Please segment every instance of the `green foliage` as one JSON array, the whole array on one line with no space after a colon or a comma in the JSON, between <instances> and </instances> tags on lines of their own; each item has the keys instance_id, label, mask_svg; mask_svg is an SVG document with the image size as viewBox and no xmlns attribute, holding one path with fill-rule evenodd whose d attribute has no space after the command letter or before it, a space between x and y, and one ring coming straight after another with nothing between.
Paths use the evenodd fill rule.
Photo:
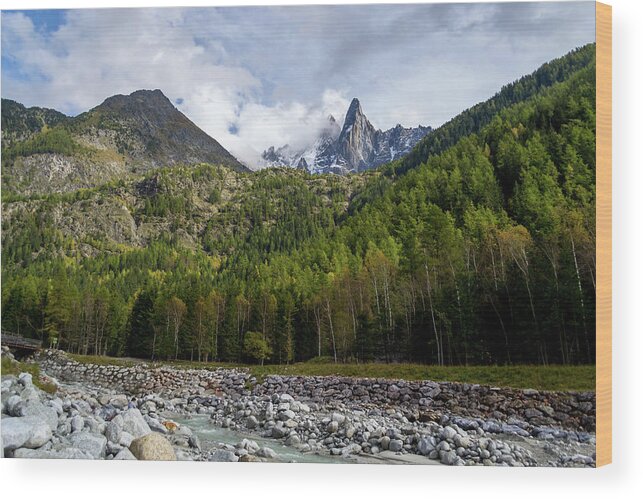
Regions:
<instances>
[{"instance_id":1,"label":"green foliage","mask_svg":"<svg viewBox=\"0 0 643 499\"><path fill-rule=\"evenodd\" d=\"M262 364L273 354L267 342L262 336L260 332L249 331L245 334L244 343L244 352L246 356L255 362Z\"/></svg>"},{"instance_id":2,"label":"green foliage","mask_svg":"<svg viewBox=\"0 0 643 499\"><path fill-rule=\"evenodd\" d=\"M41 379L40 370L37 364L19 362L10 360L8 357L3 357L1 363L1 375L18 375L22 373L27 373L31 374L34 385L47 393L52 394L57 391L56 385L48 381Z\"/></svg>"},{"instance_id":3,"label":"green foliage","mask_svg":"<svg viewBox=\"0 0 643 499\"><path fill-rule=\"evenodd\" d=\"M137 223L161 224L169 229L136 247L113 247L92 239L92 254L83 253L78 246L89 241L62 235L54 216L61 203L83 203L74 197L33 200L14 208L3 226L3 328L38 338L57 336L62 348L83 354L136 356L144 358L239 362L245 358L288 365L317 357L330 358L334 363L355 361L408 362L443 365L593 364L595 347L595 69L593 47L586 47L503 90L493 101L474 108L435 132L438 142L428 142L409 157L413 167L348 177L312 176L296 170L268 169L248 176L205 165L156 171L138 182L74 194L83 198L138 199L132 209ZM178 233L190 236L190 248L182 243Z\"/></svg>"},{"instance_id":4,"label":"green foliage","mask_svg":"<svg viewBox=\"0 0 643 499\"><path fill-rule=\"evenodd\" d=\"M2 151L3 162L10 162L21 156L27 156L35 154L52 153L56 153L66 155L72 155L83 150L73 139L70 133L64 128L59 126L51 129L46 129L27 140L13 144Z\"/></svg>"}]
</instances>

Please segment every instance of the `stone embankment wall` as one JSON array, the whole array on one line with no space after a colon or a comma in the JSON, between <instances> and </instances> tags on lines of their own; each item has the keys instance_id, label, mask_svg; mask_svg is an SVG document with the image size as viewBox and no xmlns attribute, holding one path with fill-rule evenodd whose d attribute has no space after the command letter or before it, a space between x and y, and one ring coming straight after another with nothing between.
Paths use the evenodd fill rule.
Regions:
<instances>
[{"instance_id":1,"label":"stone embankment wall","mask_svg":"<svg viewBox=\"0 0 643 499\"><path fill-rule=\"evenodd\" d=\"M52 376L69 381L84 381L120 390L133 395L156 393L166 396L212 395L233 397L287 393L298 399L329 406L338 403L355 406L384 408L388 406L402 408L406 416L413 419L438 421L445 414L470 418L493 419L510 423L514 420L527 422L534 426L558 426L573 430L595 431L595 394L591 392L555 392L501 388L464 383L354 378L268 375L260 384L247 371L232 369L188 369L182 370L169 367L152 368L143 364L128 367L81 364L72 360L61 351L47 351L38 359L44 370Z\"/></svg>"}]
</instances>

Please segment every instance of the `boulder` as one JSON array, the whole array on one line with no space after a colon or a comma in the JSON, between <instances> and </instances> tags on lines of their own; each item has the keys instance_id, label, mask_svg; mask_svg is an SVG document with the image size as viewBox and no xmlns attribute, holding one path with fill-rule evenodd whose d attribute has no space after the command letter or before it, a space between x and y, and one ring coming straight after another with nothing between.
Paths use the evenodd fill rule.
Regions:
<instances>
[{"instance_id":1,"label":"boulder","mask_svg":"<svg viewBox=\"0 0 643 499\"><path fill-rule=\"evenodd\" d=\"M403 446L403 441L398 439L391 439L389 443L389 450L393 452L398 452L402 450Z\"/></svg>"},{"instance_id":2,"label":"boulder","mask_svg":"<svg viewBox=\"0 0 643 499\"><path fill-rule=\"evenodd\" d=\"M435 449L436 443L434 437L422 437L419 441L417 446L419 453L423 455L427 455Z\"/></svg>"},{"instance_id":3,"label":"boulder","mask_svg":"<svg viewBox=\"0 0 643 499\"><path fill-rule=\"evenodd\" d=\"M26 416L24 417L8 417L2 419L2 445L5 452L23 447L34 449L42 446L52 438L52 432L50 427L47 422L33 416Z\"/></svg>"},{"instance_id":4,"label":"boulder","mask_svg":"<svg viewBox=\"0 0 643 499\"><path fill-rule=\"evenodd\" d=\"M122 431L120 439L118 443L123 446L129 448L129 447L134 439L134 438L130 433L123 431Z\"/></svg>"},{"instance_id":5,"label":"boulder","mask_svg":"<svg viewBox=\"0 0 643 499\"><path fill-rule=\"evenodd\" d=\"M135 439L128 448L132 454L139 460L172 461L176 461L176 456L174 450L168 440L160 434L150 432L148 434Z\"/></svg>"},{"instance_id":6,"label":"boulder","mask_svg":"<svg viewBox=\"0 0 643 499\"><path fill-rule=\"evenodd\" d=\"M275 451L268 447L264 447L260 449L259 449L256 454L257 456L262 457L273 459L277 457L277 455Z\"/></svg>"},{"instance_id":7,"label":"boulder","mask_svg":"<svg viewBox=\"0 0 643 499\"><path fill-rule=\"evenodd\" d=\"M122 428L124 432L130 433L135 439L142 437L152 432L149 426L138 409L134 408L130 408L122 412L121 415L123 422Z\"/></svg>"},{"instance_id":8,"label":"boulder","mask_svg":"<svg viewBox=\"0 0 643 499\"><path fill-rule=\"evenodd\" d=\"M109 398L109 404L119 409L123 409L128 406L129 401L128 400L127 396L123 394L113 396L110 400Z\"/></svg>"},{"instance_id":9,"label":"boulder","mask_svg":"<svg viewBox=\"0 0 643 499\"><path fill-rule=\"evenodd\" d=\"M123 448L122 450L118 452L114 458L114 460L136 460L136 458L128 448Z\"/></svg>"},{"instance_id":10,"label":"boulder","mask_svg":"<svg viewBox=\"0 0 643 499\"><path fill-rule=\"evenodd\" d=\"M28 401L23 405L21 410L22 416L32 416L44 421L48 424L52 432L56 430L58 425L58 412L52 407L46 406L38 401Z\"/></svg>"},{"instance_id":11,"label":"boulder","mask_svg":"<svg viewBox=\"0 0 643 499\"><path fill-rule=\"evenodd\" d=\"M71 431L74 432L79 432L83 430L85 425L84 418L81 416L77 414L70 419Z\"/></svg>"},{"instance_id":12,"label":"boulder","mask_svg":"<svg viewBox=\"0 0 643 499\"><path fill-rule=\"evenodd\" d=\"M220 449L214 449L210 454L207 461L216 462L236 462L240 459L236 456L234 452L228 450Z\"/></svg>"},{"instance_id":13,"label":"boulder","mask_svg":"<svg viewBox=\"0 0 643 499\"><path fill-rule=\"evenodd\" d=\"M259 424L257 418L253 415L252 415L248 417L246 421L246 427L249 429L255 429L258 425Z\"/></svg>"},{"instance_id":14,"label":"boulder","mask_svg":"<svg viewBox=\"0 0 643 499\"><path fill-rule=\"evenodd\" d=\"M18 382L24 386L24 387L28 387L32 386L33 382L32 379L32 375L29 373L23 372L18 375Z\"/></svg>"},{"instance_id":15,"label":"boulder","mask_svg":"<svg viewBox=\"0 0 643 499\"><path fill-rule=\"evenodd\" d=\"M120 443L121 438L122 434L122 429L115 422L111 421L106 424L105 431L105 437L111 442L116 444Z\"/></svg>"},{"instance_id":16,"label":"boulder","mask_svg":"<svg viewBox=\"0 0 643 499\"><path fill-rule=\"evenodd\" d=\"M145 421L148 425L151 430L162 434L167 434L168 430L166 426L165 426L159 421L147 415L143 416Z\"/></svg>"},{"instance_id":17,"label":"boulder","mask_svg":"<svg viewBox=\"0 0 643 499\"><path fill-rule=\"evenodd\" d=\"M107 439L102 435L85 432L78 432L71 435L70 440L74 448L78 449L89 455L91 459L100 459L105 457L106 446L107 444Z\"/></svg>"}]
</instances>

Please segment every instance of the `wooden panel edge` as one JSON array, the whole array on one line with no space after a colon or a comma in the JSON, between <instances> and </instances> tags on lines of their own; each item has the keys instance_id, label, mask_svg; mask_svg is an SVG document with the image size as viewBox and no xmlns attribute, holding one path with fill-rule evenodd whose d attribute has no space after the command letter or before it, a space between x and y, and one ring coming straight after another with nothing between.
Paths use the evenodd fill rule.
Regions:
<instances>
[{"instance_id":1,"label":"wooden panel edge","mask_svg":"<svg viewBox=\"0 0 643 499\"><path fill-rule=\"evenodd\" d=\"M596 327L596 458L597 467L612 463L612 6L596 2L596 194L597 198L596 211L597 248Z\"/></svg>"}]
</instances>

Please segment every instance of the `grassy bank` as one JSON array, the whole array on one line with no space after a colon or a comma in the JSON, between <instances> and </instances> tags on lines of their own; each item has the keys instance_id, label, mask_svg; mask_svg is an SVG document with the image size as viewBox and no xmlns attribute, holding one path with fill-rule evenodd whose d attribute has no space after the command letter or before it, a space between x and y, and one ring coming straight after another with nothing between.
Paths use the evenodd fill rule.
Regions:
<instances>
[{"instance_id":1,"label":"grassy bank","mask_svg":"<svg viewBox=\"0 0 643 499\"><path fill-rule=\"evenodd\" d=\"M199 368L214 369L220 367L241 367L246 368L259 379L272 374L289 375L324 376L333 375L353 377L383 378L413 380L447 381L473 383L504 387L531 388L540 390L581 391L595 391L595 365L569 366L552 365L548 366L533 366L529 365L511 366L433 366L414 364L382 364L378 363L356 364L336 364L329 362L317 362L297 363L289 365L269 365L263 366L177 361L163 363L181 368ZM99 364L114 364L124 366L132 365L135 361L115 358L72 355L74 359L80 362ZM152 366L161 364L147 362Z\"/></svg>"},{"instance_id":2,"label":"grassy bank","mask_svg":"<svg viewBox=\"0 0 643 499\"><path fill-rule=\"evenodd\" d=\"M384 378L462 382L516 388L530 388L542 390L583 391L595 391L595 366L446 366L432 366L412 364L312 364L302 363L288 366L255 366L250 369L259 376L270 374L305 375L335 375L355 377Z\"/></svg>"},{"instance_id":3,"label":"grassy bank","mask_svg":"<svg viewBox=\"0 0 643 499\"><path fill-rule=\"evenodd\" d=\"M52 393L56 392L56 386L51 383L40 381L40 372L38 364L25 363L14 361L13 362L7 358L2 358L1 365L1 375L17 375L24 372L30 373L32 376L33 384L42 390L48 393Z\"/></svg>"}]
</instances>

